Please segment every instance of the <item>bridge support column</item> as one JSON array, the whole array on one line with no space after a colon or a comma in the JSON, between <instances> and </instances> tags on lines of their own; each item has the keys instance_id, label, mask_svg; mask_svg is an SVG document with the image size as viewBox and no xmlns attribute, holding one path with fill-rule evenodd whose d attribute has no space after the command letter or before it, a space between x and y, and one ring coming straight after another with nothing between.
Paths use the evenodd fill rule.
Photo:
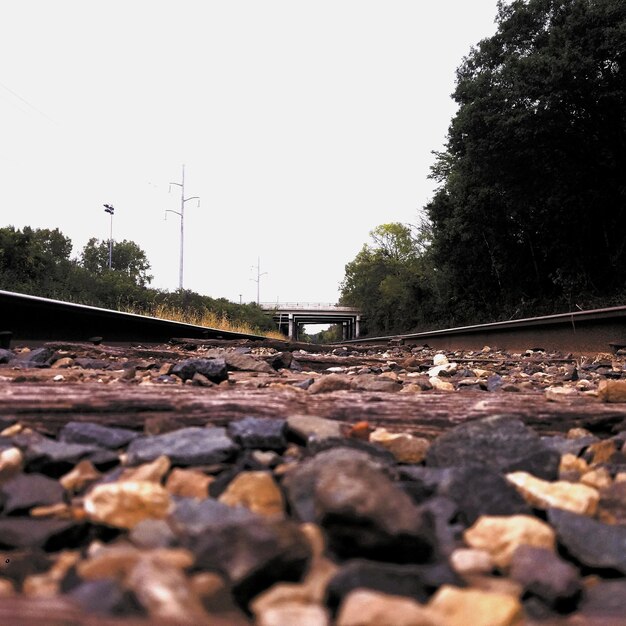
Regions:
<instances>
[{"instance_id":1,"label":"bridge support column","mask_svg":"<svg viewBox=\"0 0 626 626\"><path fill-rule=\"evenodd\" d=\"M355 321L355 337L357 340L360 336L360 323L361 319L360 316L356 316Z\"/></svg>"},{"instance_id":2,"label":"bridge support column","mask_svg":"<svg viewBox=\"0 0 626 626\"><path fill-rule=\"evenodd\" d=\"M347 331L348 331L346 322L343 322L342 325L342 340L347 340Z\"/></svg>"},{"instance_id":3,"label":"bridge support column","mask_svg":"<svg viewBox=\"0 0 626 626\"><path fill-rule=\"evenodd\" d=\"M296 326L294 322L294 316L291 312L288 317L288 336L290 340L295 341L296 339Z\"/></svg>"}]
</instances>

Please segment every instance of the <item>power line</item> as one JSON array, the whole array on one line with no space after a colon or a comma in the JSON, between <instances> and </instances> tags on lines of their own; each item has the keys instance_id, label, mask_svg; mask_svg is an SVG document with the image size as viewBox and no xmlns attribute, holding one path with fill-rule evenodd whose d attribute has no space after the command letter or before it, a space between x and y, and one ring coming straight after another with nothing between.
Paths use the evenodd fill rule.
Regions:
<instances>
[{"instance_id":1,"label":"power line","mask_svg":"<svg viewBox=\"0 0 626 626\"><path fill-rule=\"evenodd\" d=\"M45 118L52 123L58 126L58 123L44 112L38 108L30 102L8 87L4 84L0 82L0 86L8 92L13 96L25 104L33 110Z\"/></svg>"}]
</instances>

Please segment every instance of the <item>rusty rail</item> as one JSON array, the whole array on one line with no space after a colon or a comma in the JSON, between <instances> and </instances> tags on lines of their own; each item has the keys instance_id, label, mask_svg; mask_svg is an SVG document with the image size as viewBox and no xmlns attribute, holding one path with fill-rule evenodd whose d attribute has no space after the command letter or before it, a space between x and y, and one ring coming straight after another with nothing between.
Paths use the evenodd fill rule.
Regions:
<instances>
[{"instance_id":1,"label":"rusty rail","mask_svg":"<svg viewBox=\"0 0 626 626\"><path fill-rule=\"evenodd\" d=\"M487 345L515 352L536 348L548 350L558 350L576 353L609 352L626 346L626 306L616 307L551 315L422 332L389 336L362 338L341 343L378 344L393 341L416 345L424 344L437 349L469 349L478 350Z\"/></svg>"}]
</instances>

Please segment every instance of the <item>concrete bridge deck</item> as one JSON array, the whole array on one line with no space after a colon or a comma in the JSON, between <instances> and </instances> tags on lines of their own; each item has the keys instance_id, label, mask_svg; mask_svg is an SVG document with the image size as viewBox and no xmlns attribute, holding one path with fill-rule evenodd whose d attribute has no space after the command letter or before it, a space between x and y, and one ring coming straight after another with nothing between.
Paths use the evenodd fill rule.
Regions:
<instances>
[{"instance_id":1,"label":"concrete bridge deck","mask_svg":"<svg viewBox=\"0 0 626 626\"><path fill-rule=\"evenodd\" d=\"M360 309L353 307L341 306L337 304L328 303L285 302L287 303L260 303L261 308L267 311L278 325L279 329L292 340L297 340L299 327L308 324L341 324L343 328L343 339L357 339L360 335L360 324L362 317Z\"/></svg>"}]
</instances>

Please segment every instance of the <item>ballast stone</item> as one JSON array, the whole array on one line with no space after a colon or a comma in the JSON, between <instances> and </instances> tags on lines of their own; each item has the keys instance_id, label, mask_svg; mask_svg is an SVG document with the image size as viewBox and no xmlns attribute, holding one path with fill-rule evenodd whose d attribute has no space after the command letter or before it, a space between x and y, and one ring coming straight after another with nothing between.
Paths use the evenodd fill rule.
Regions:
<instances>
[{"instance_id":1,"label":"ballast stone","mask_svg":"<svg viewBox=\"0 0 626 626\"><path fill-rule=\"evenodd\" d=\"M239 448L226 433L226 429L221 427L206 428L194 427L189 427L161 435L143 437L133 440L130 444L127 452L129 465L136 465L152 461L162 455L166 455L174 465L184 466L210 464L223 462L233 456Z\"/></svg>"},{"instance_id":2,"label":"ballast stone","mask_svg":"<svg viewBox=\"0 0 626 626\"><path fill-rule=\"evenodd\" d=\"M181 361L173 366L168 374L177 376L183 380L193 379L194 374L198 373L208 378L211 382L218 383L228 379L227 365L224 359L218 358L213 359L188 359Z\"/></svg>"},{"instance_id":3,"label":"ballast stone","mask_svg":"<svg viewBox=\"0 0 626 626\"><path fill-rule=\"evenodd\" d=\"M433 467L445 467L475 465L488 467L499 473L508 473L514 471L525 471L545 480L553 480L557 478L560 459L559 453L547 446L535 432L525 426L521 420L507 416L495 416L459 425L449 432L442 435L433 442L426 455L426 465Z\"/></svg>"}]
</instances>

